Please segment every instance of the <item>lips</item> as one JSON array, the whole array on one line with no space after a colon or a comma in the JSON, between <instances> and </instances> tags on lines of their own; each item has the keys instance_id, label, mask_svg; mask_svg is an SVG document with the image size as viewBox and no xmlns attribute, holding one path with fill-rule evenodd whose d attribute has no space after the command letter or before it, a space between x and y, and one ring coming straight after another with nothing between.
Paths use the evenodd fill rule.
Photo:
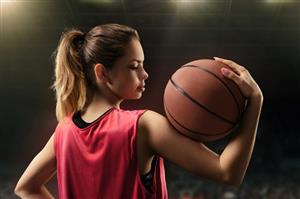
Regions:
<instances>
[{"instance_id":1,"label":"lips","mask_svg":"<svg viewBox=\"0 0 300 199\"><path fill-rule=\"evenodd\" d=\"M138 90L145 91L145 84L142 85L137 87Z\"/></svg>"},{"instance_id":2,"label":"lips","mask_svg":"<svg viewBox=\"0 0 300 199\"><path fill-rule=\"evenodd\" d=\"M141 84L143 85L138 86L138 88L144 88L145 86L145 84Z\"/></svg>"}]
</instances>

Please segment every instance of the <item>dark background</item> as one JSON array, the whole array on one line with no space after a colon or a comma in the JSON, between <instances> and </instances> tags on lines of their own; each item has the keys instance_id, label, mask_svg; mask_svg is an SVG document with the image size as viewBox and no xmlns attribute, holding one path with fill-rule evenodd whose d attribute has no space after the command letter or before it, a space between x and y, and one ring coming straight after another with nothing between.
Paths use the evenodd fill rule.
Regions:
<instances>
[{"instance_id":1,"label":"dark background","mask_svg":"<svg viewBox=\"0 0 300 199\"><path fill-rule=\"evenodd\" d=\"M232 194L238 198L250 198L252 192L256 196L262 193L272 198L282 198L280 193L289 198L300 196L300 137L299 133L300 93L300 1L284 0L254 0L250 1L236 0L159 0L134 0L130 1L120 0L81 0L16 0L11 2L0 2L0 102L0 198L15 198L11 193L18 179L32 159L42 148L53 132L56 125L54 92L50 88L53 81L54 64L51 56L57 45L62 32L74 27L86 31L97 25L105 23L119 23L128 25L137 29L140 35L145 54L145 66L150 76L146 82L147 88L141 100L124 102L122 108L132 109L147 108L163 113L162 98L165 84L172 73L180 66L192 60L203 58L211 59L215 56L231 59L247 68L259 85L264 95L264 102L259 125L256 146L244 182L239 189L211 182L192 175L166 161L167 180L170 197L184 197L184 193L195 196L198 192L205 198L227 198ZM227 142L216 143L216 150L221 150ZM55 178L48 185L55 192Z\"/></svg>"}]
</instances>

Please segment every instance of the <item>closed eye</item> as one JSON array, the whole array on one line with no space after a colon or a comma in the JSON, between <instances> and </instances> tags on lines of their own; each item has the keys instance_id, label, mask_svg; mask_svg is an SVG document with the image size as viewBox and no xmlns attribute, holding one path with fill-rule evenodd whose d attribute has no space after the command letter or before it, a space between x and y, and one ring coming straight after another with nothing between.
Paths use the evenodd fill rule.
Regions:
<instances>
[{"instance_id":1,"label":"closed eye","mask_svg":"<svg viewBox=\"0 0 300 199\"><path fill-rule=\"evenodd\" d=\"M133 67L128 67L133 70L137 70L139 68L137 67L131 66Z\"/></svg>"},{"instance_id":2,"label":"closed eye","mask_svg":"<svg viewBox=\"0 0 300 199\"><path fill-rule=\"evenodd\" d=\"M143 64L140 64L136 65L130 65L129 68L133 70L136 70L140 68L140 67L143 68L144 67Z\"/></svg>"}]
</instances>

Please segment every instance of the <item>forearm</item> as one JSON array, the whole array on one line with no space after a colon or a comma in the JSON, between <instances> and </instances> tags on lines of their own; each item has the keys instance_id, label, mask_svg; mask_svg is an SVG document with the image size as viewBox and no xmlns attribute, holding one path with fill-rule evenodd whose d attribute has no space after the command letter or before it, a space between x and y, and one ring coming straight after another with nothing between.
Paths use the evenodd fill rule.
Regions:
<instances>
[{"instance_id":1,"label":"forearm","mask_svg":"<svg viewBox=\"0 0 300 199\"><path fill-rule=\"evenodd\" d=\"M38 190L33 190L35 191L29 190L20 190L16 192L16 196L17 194L20 198L25 199L54 199L54 198L51 194L47 189L45 186L43 186Z\"/></svg>"},{"instance_id":2,"label":"forearm","mask_svg":"<svg viewBox=\"0 0 300 199\"><path fill-rule=\"evenodd\" d=\"M229 182L233 184L238 185L242 182L252 154L256 137L256 134L260 116L263 100L262 96L257 96L252 98L248 102L248 106L241 121L241 123L238 129L237 135L232 139L224 150L220 157L220 165L223 171L224 171L224 175L225 181Z\"/></svg>"}]
</instances>

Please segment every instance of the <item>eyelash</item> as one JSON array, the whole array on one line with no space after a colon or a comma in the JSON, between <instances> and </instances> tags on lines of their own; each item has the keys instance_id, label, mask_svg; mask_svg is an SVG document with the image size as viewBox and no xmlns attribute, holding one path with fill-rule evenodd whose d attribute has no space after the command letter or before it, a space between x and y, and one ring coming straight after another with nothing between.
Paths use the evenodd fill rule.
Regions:
<instances>
[{"instance_id":1,"label":"eyelash","mask_svg":"<svg viewBox=\"0 0 300 199\"><path fill-rule=\"evenodd\" d=\"M130 69L135 70L139 69L137 68L139 67L131 66Z\"/></svg>"},{"instance_id":2,"label":"eyelash","mask_svg":"<svg viewBox=\"0 0 300 199\"><path fill-rule=\"evenodd\" d=\"M129 68L133 70L137 70L139 67L139 65L135 66L137 65L131 65Z\"/></svg>"}]
</instances>

